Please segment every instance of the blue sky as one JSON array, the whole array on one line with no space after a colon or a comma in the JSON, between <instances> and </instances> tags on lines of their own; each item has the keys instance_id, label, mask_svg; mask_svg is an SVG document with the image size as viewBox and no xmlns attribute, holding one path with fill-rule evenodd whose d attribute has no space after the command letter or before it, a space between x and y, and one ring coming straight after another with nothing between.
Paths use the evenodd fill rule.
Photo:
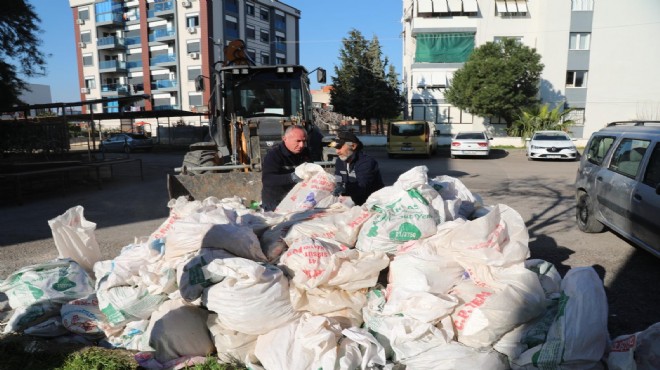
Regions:
<instances>
[{"instance_id":1,"label":"blue sky","mask_svg":"<svg viewBox=\"0 0 660 370\"><path fill-rule=\"evenodd\" d=\"M314 0L286 0L282 2L301 10L300 33L300 44L301 62L309 71L321 66L328 71L328 84L335 68L339 63L339 51L342 47L341 39L347 37L350 30L354 28L360 31L369 40L374 36L378 37L383 53L395 67L397 73L401 74L402 54L401 22L402 0L334 0L330 1ZM78 81L73 19L72 12L68 0L28 0L34 7L41 20L42 40L41 50L48 55L48 75L44 77L29 79L30 83L50 85L53 102L74 102L80 99ZM313 83L312 88L319 88L318 84Z\"/></svg>"}]
</instances>

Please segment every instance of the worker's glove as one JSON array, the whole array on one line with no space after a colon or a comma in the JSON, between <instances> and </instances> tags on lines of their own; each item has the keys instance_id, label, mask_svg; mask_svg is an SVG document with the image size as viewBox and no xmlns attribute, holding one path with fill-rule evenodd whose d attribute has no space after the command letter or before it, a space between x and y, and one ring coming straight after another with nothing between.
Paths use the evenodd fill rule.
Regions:
<instances>
[{"instance_id":1,"label":"worker's glove","mask_svg":"<svg viewBox=\"0 0 660 370\"><path fill-rule=\"evenodd\" d=\"M333 196L337 196L336 197L341 195L345 192L345 188L343 184L344 183L336 183L335 188L333 192Z\"/></svg>"},{"instance_id":2,"label":"worker's glove","mask_svg":"<svg viewBox=\"0 0 660 370\"><path fill-rule=\"evenodd\" d=\"M302 181L303 181L303 179L299 177L294 173L296 172L292 172L291 175L291 179L293 183L298 183Z\"/></svg>"}]
</instances>

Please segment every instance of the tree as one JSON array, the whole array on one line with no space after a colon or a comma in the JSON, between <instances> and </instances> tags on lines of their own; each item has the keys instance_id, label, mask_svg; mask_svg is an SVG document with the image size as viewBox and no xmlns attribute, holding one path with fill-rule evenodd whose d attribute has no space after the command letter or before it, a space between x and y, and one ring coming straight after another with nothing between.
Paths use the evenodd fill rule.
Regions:
<instances>
[{"instance_id":1,"label":"tree","mask_svg":"<svg viewBox=\"0 0 660 370\"><path fill-rule=\"evenodd\" d=\"M371 118L377 119L379 123L377 131L382 132L382 119L397 117L402 109L403 99L399 92L396 72L393 67L389 66L389 71L386 76L385 71L388 67L389 62L387 58L383 58L380 44L376 36L370 41L366 40L358 30L353 29L349 33L349 37L342 40L344 48L340 50L340 66L335 66L335 77L333 77L333 88L330 93L331 103L337 112L367 121L367 132L371 131Z\"/></svg>"},{"instance_id":2,"label":"tree","mask_svg":"<svg viewBox=\"0 0 660 370\"><path fill-rule=\"evenodd\" d=\"M524 108L508 130L509 135L514 136L519 136L523 138L531 137L534 132L540 130L559 130L568 132L570 126L575 123L573 120L565 119L568 114L574 110L571 108L567 109L563 109L563 104L558 105L551 110L549 104L531 106Z\"/></svg>"},{"instance_id":3,"label":"tree","mask_svg":"<svg viewBox=\"0 0 660 370\"><path fill-rule=\"evenodd\" d=\"M540 61L541 57L535 50L523 45L514 39L507 38L499 42L489 42L475 49L470 56L464 66L455 72L452 82L445 92L445 98L451 104L472 114L487 117L502 117L508 124L512 123L520 109L538 104L537 96L541 73L544 66Z\"/></svg>"},{"instance_id":4,"label":"tree","mask_svg":"<svg viewBox=\"0 0 660 370\"><path fill-rule=\"evenodd\" d=\"M19 98L22 92L27 90L27 84L20 76L30 77L45 74L45 56L38 48L41 42L37 35L41 31L39 27L40 19L36 13L33 6L25 0L3 0L0 4L0 107L8 108L23 103Z\"/></svg>"}]
</instances>

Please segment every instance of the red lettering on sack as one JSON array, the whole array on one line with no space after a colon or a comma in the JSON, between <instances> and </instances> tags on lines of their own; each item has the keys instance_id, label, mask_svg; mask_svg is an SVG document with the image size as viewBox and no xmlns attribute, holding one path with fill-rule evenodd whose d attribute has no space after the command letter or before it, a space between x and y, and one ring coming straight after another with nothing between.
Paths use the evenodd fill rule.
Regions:
<instances>
[{"instance_id":1,"label":"red lettering on sack","mask_svg":"<svg viewBox=\"0 0 660 370\"><path fill-rule=\"evenodd\" d=\"M305 275L310 279L319 277L320 276L324 273L324 270L302 270Z\"/></svg>"},{"instance_id":2,"label":"red lettering on sack","mask_svg":"<svg viewBox=\"0 0 660 370\"><path fill-rule=\"evenodd\" d=\"M454 319L453 321L455 326L457 330L463 330L466 322L470 317L474 310L470 308L477 308L481 306L486 302L486 298L493 294L489 292L483 291L475 295L475 298L465 304L463 309L462 309L455 314L462 319Z\"/></svg>"},{"instance_id":3,"label":"red lettering on sack","mask_svg":"<svg viewBox=\"0 0 660 370\"><path fill-rule=\"evenodd\" d=\"M613 342L611 346L611 352L627 352L634 348L636 345L636 336L634 335L630 335L630 336Z\"/></svg>"},{"instance_id":4,"label":"red lettering on sack","mask_svg":"<svg viewBox=\"0 0 660 370\"><path fill-rule=\"evenodd\" d=\"M504 244L509 241L508 235L503 239L501 243L497 241L505 230L504 224L500 223L489 235L487 240L467 248L467 249L471 250L480 249L494 249L501 253L501 244Z\"/></svg>"},{"instance_id":5,"label":"red lettering on sack","mask_svg":"<svg viewBox=\"0 0 660 370\"><path fill-rule=\"evenodd\" d=\"M353 220L347 223L350 228L354 228L362 224L370 217L370 213L369 212L365 212L361 214Z\"/></svg>"}]
</instances>

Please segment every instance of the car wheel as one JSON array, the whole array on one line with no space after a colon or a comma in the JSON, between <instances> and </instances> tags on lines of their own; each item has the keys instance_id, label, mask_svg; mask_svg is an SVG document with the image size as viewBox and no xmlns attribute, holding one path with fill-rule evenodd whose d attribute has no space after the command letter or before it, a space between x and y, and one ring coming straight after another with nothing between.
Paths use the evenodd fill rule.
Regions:
<instances>
[{"instance_id":1,"label":"car wheel","mask_svg":"<svg viewBox=\"0 0 660 370\"><path fill-rule=\"evenodd\" d=\"M578 229L587 233L596 233L604 231L604 225L595 218L595 213L593 209L593 205L588 194L584 191L579 192L577 197L576 218Z\"/></svg>"}]
</instances>

